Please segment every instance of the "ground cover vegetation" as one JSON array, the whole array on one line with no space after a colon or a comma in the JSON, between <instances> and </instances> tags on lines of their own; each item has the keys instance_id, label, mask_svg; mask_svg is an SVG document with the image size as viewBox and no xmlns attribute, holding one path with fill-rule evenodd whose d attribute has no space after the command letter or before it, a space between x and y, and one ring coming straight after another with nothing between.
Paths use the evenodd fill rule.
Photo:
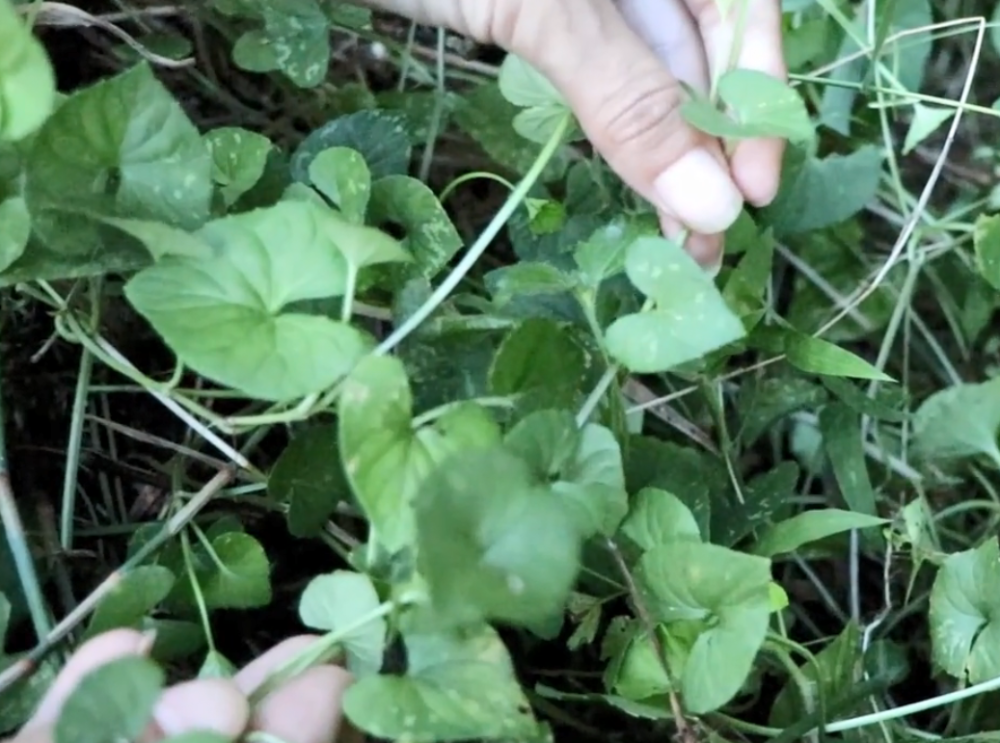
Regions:
<instances>
[{"instance_id":1,"label":"ground cover vegetation","mask_svg":"<svg viewBox=\"0 0 1000 743\"><path fill-rule=\"evenodd\" d=\"M59 743L105 743L140 731L164 682L227 673L279 639L309 627L357 676L343 703L352 724L374 738L415 742L588 740L881 741L1000 739L1000 446L998 166L998 47L991 2L784 0L788 85L747 70L731 69L684 106L689 123L731 141L770 134L789 139L780 194L768 209L747 211L727 236L727 262L714 279L658 232L655 216L589 150L559 94L519 58L335 1L72 4L0 0L0 344L3 402L0 574L0 730L20 725L74 643L114 626L157 629L152 660L113 664L81 685L57 730Z\"/></svg>"}]
</instances>

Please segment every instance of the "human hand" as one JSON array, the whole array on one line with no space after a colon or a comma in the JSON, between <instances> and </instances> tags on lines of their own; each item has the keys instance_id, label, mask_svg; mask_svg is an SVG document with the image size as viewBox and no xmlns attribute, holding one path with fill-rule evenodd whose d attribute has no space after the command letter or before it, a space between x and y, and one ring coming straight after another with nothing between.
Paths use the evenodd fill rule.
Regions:
<instances>
[{"instance_id":1,"label":"human hand","mask_svg":"<svg viewBox=\"0 0 1000 743\"><path fill-rule=\"evenodd\" d=\"M215 732L233 741L248 730L263 731L286 743L332 743L346 740L347 732L342 726L341 699L351 680L346 670L332 665L314 666L276 689L251 712L247 698L273 670L300 652L316 638L301 636L282 642L246 666L232 679L203 679L180 683L165 690L154 712L154 719L139 743L152 743L174 735L197 731ZM86 675L106 663L129 656L146 655L151 644L147 636L132 630L111 630L84 643L68 662L47 693L33 717L16 736L3 743L53 743L54 728L66 699Z\"/></svg>"},{"instance_id":2,"label":"human hand","mask_svg":"<svg viewBox=\"0 0 1000 743\"><path fill-rule=\"evenodd\" d=\"M785 74L780 27L780 0L439 0L361 0L369 5L409 16L425 23L447 27L486 43L494 43L523 58L548 77L569 102L588 138L627 184L658 208L664 232L672 238L684 229L693 232L686 246L701 264L714 268L722 258L722 234L737 218L745 200L759 207L768 204L777 193L783 143L776 140L745 140L726 157L719 142L689 127L678 112L685 95L677 80L706 91L710 80L728 67L734 42L739 48L735 66L757 70L783 79ZM720 7L729 6L729 14L722 17ZM745 5L745 19L739 19Z\"/></svg>"}]
</instances>

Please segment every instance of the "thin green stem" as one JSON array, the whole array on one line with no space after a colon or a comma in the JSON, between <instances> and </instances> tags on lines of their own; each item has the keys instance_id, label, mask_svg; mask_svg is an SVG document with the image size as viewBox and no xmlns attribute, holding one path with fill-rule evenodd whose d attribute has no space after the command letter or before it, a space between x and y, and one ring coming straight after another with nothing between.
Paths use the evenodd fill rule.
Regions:
<instances>
[{"instance_id":1,"label":"thin green stem","mask_svg":"<svg viewBox=\"0 0 1000 743\"><path fill-rule=\"evenodd\" d=\"M375 354L382 355L390 353L425 321L449 296L478 261L537 182L551 159L562 145L572 121L571 115L566 113L541 151L529 171L510 195L489 224L459 263L417 311L412 315L375 349Z\"/></svg>"}]
</instances>

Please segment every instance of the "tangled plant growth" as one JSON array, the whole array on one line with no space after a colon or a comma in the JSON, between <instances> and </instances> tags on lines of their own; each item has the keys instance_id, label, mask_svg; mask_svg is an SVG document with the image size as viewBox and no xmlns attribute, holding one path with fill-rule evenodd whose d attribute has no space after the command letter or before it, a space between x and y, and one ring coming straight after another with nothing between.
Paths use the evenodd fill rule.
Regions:
<instances>
[{"instance_id":1,"label":"tangled plant growth","mask_svg":"<svg viewBox=\"0 0 1000 743\"><path fill-rule=\"evenodd\" d=\"M737 68L715 80L713 98L692 96L682 113L690 124L728 141L772 135L790 140L779 197L768 209L745 213L727 236L727 265L714 280L657 230L655 216L587 151L565 102L532 68L511 56L496 68L448 52L443 33L431 68L406 44L382 36L370 15L348 4L220 2L189 12L232 60L231 76L269 74L277 90L324 112L315 127L244 126L235 89L213 92L238 102L224 122L206 126L160 78L185 64L142 22L127 46L145 56L92 83L57 94L52 61L35 32L55 4L0 1L0 276L12 315L30 303L50 312L58 344L80 348L55 549L67 556L84 546L118 558L104 580L43 552L16 514L32 496L0 492L10 562L0 607L0 634L34 628L34 647L8 649L0 679L0 723L16 729L53 674L56 645L118 626L157 627L156 661L208 675L232 672L216 628L236 613L294 599L300 624L327 634L301 666L338 652L358 679L345 698L346 716L371 737L408 741L539 740L575 735L659 740L674 727L686 736L788 741L839 733L856 740L960 737L1000 728L990 703L1000 686L997 638L1000 389L989 360L1000 287L1000 228L988 189L946 158L957 135L988 133L992 107L971 103L975 70L993 64L985 22L951 1L936 25L928 0L860 4L799 0L783 4L792 86ZM125 394L156 402L185 426L179 443L145 431L159 451L172 491L142 515L110 481L82 489L81 453L97 441L86 414ZM81 729L71 716L104 704L109 737L141 729L165 677L151 660L113 666L81 686L59 730ZM398 90L371 90L336 78L329 39L373 40L404 69ZM275 580L278 555L247 513L279 514L296 542L328 545L328 571L311 570L292 595ZM435 148L455 135L471 139L498 166L438 183ZM481 229L471 230L450 205L478 181L501 184L503 199ZM124 312L135 335L153 332L172 367L140 360L148 345L112 338L111 323Z\"/></svg>"}]
</instances>

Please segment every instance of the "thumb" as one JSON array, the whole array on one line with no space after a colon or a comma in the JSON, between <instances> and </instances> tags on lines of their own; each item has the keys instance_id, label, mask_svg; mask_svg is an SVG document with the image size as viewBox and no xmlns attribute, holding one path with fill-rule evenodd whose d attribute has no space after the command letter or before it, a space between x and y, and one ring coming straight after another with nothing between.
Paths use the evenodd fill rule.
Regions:
<instances>
[{"instance_id":1,"label":"thumb","mask_svg":"<svg viewBox=\"0 0 1000 743\"><path fill-rule=\"evenodd\" d=\"M656 53L632 30L619 9L609 0L573 0L571 4L552 0L495 0L496 14L510 17L494 19L495 41L526 60L550 79L568 101L591 142L628 185L656 206L668 221L676 220L694 232L709 235L723 232L736 220L743 205L743 196L733 181L717 141L691 128L679 113L686 94Z\"/></svg>"}]
</instances>

